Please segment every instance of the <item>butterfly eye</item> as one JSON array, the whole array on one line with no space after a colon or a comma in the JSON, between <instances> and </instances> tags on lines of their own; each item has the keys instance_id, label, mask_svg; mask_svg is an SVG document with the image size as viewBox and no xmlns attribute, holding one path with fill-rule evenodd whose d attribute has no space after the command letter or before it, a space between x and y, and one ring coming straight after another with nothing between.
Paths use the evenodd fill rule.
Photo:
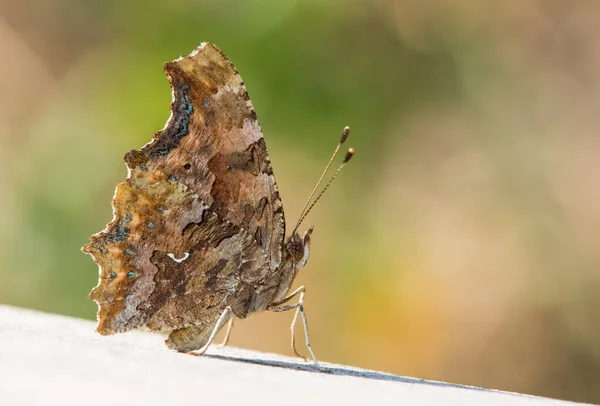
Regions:
<instances>
[{"instance_id":1,"label":"butterfly eye","mask_svg":"<svg viewBox=\"0 0 600 406\"><path fill-rule=\"evenodd\" d=\"M304 247L301 241L293 236L288 240L288 243L286 244L286 248L289 253L295 261L300 261L302 258L304 254Z\"/></svg>"},{"instance_id":2,"label":"butterfly eye","mask_svg":"<svg viewBox=\"0 0 600 406\"><path fill-rule=\"evenodd\" d=\"M190 163L186 163L184 166L184 170L185 169L187 170L191 168L191 164Z\"/></svg>"}]
</instances>

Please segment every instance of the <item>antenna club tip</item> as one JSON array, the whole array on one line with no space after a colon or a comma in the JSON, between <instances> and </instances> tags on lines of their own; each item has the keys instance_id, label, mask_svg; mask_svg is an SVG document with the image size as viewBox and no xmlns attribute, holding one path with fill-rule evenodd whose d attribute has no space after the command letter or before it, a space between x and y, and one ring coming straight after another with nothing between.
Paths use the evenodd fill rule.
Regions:
<instances>
[{"instance_id":1,"label":"antenna club tip","mask_svg":"<svg viewBox=\"0 0 600 406\"><path fill-rule=\"evenodd\" d=\"M354 155L355 151L354 148L349 148L343 161L343 164L347 163Z\"/></svg>"},{"instance_id":2,"label":"antenna club tip","mask_svg":"<svg viewBox=\"0 0 600 406\"><path fill-rule=\"evenodd\" d=\"M346 126L343 130L343 132L340 140L340 144L343 144L347 139L350 134L350 127Z\"/></svg>"}]
</instances>

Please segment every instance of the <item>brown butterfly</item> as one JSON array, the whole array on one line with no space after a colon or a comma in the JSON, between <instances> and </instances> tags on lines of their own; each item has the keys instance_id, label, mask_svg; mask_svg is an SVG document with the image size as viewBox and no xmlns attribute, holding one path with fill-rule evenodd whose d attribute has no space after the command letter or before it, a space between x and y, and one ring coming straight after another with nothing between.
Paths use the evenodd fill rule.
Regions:
<instances>
[{"instance_id":1,"label":"brown butterfly","mask_svg":"<svg viewBox=\"0 0 600 406\"><path fill-rule=\"evenodd\" d=\"M129 172L126 181L117 185L112 203L114 217L104 230L91 236L90 243L82 248L99 266L99 283L88 296L99 304L97 332L106 335L144 327L152 331L169 333L166 343L169 348L184 352L199 350L204 353L222 327L228 323L227 340L234 317L244 318L253 313L265 310L279 312L295 309L292 331L300 315L303 322L307 347L313 360L317 362L309 342L307 323L303 308L304 286L288 293L297 273L308 261L312 227L301 238L296 229L312 207L306 209L335 156L333 155L290 237L284 242L285 228L284 212L259 123L243 82L235 67L219 48L209 43L204 43L190 55L165 64L165 71L172 89L171 115L164 129L155 133L151 142L124 155ZM350 133L346 127L335 153ZM350 148L338 171L353 156ZM297 354L292 333L292 349ZM298 302L289 304L297 296Z\"/></svg>"}]
</instances>

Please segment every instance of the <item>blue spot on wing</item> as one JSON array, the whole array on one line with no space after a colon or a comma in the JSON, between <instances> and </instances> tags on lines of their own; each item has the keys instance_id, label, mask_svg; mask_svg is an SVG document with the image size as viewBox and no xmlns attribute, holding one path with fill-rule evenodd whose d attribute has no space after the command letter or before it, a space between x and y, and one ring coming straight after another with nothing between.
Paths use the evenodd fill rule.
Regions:
<instances>
[{"instance_id":1,"label":"blue spot on wing","mask_svg":"<svg viewBox=\"0 0 600 406\"><path fill-rule=\"evenodd\" d=\"M131 221L132 217L131 213L127 213L125 219L121 220L119 224L118 233L117 231L117 236L114 237L115 241L120 241L126 238L128 230L125 226Z\"/></svg>"},{"instance_id":2,"label":"blue spot on wing","mask_svg":"<svg viewBox=\"0 0 600 406\"><path fill-rule=\"evenodd\" d=\"M178 139L188 134L189 118L193 110L193 106L191 102L187 93L188 88L187 84L182 86L183 98L184 101L182 105L181 118L179 124L177 133L175 135Z\"/></svg>"},{"instance_id":3,"label":"blue spot on wing","mask_svg":"<svg viewBox=\"0 0 600 406\"><path fill-rule=\"evenodd\" d=\"M184 111L185 114L189 116L192 112L193 111L193 107L188 95L187 94L184 94L185 105L186 107ZM187 87L186 85L186 89L187 91Z\"/></svg>"},{"instance_id":4,"label":"blue spot on wing","mask_svg":"<svg viewBox=\"0 0 600 406\"><path fill-rule=\"evenodd\" d=\"M176 99L173 106L173 121L169 127L164 131L160 133L157 142L153 145L148 153L149 156L166 156L170 151L178 146L181 138L187 135L189 131L190 117L193 111L193 105L188 94L188 84L184 84L176 90Z\"/></svg>"}]
</instances>

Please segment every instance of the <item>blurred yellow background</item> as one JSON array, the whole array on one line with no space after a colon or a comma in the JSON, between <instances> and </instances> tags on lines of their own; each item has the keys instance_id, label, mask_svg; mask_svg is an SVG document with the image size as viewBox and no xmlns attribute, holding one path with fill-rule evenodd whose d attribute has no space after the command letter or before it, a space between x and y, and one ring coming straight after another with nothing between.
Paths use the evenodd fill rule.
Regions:
<instances>
[{"instance_id":1,"label":"blurred yellow background","mask_svg":"<svg viewBox=\"0 0 600 406\"><path fill-rule=\"evenodd\" d=\"M319 359L418 377L600 403L600 2L593 0L556 1L538 0L468 1L464 0L230 1L5 0L0 3L0 169L5 174L0 186L0 302L92 319L97 307L86 295L97 282L97 267L79 248L111 219L110 201L116 184L126 177L123 154L148 142L169 116L170 90L161 65L209 41L221 47L241 72L261 122L289 222L293 223L346 124L354 130L348 143L358 154L301 229L314 225L312 257L296 284L307 284L306 304L313 346ZM264 313L235 324L231 345L288 354L290 314Z\"/></svg>"}]
</instances>

